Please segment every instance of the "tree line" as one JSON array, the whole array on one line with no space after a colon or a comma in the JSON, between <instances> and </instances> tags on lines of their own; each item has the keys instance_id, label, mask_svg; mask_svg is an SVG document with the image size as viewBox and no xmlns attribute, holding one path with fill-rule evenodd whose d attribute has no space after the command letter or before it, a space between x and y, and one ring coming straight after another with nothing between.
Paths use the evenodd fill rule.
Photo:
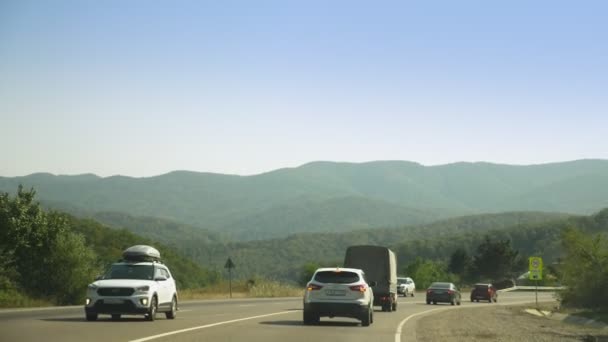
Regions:
<instances>
[{"instance_id":1,"label":"tree line","mask_svg":"<svg viewBox=\"0 0 608 342\"><path fill-rule=\"evenodd\" d=\"M77 219L64 213L43 210L35 199L36 192L32 189L25 191L21 185L14 197L6 193L0 193L0 306L18 306L31 299L40 299L53 304L75 304L82 303L87 285L110 264L120 259L123 249L138 244L152 244L160 250L164 260L176 276L178 287L182 288L201 287L218 281L220 277L217 273L203 268L164 246L133 234L125 230L113 230L91 220Z\"/></svg>"}]
</instances>

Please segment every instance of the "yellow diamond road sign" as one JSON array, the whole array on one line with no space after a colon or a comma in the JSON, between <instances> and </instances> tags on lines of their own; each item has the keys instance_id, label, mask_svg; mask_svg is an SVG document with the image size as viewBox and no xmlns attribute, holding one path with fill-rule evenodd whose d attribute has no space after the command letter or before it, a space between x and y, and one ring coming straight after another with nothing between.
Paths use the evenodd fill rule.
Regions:
<instances>
[{"instance_id":1,"label":"yellow diamond road sign","mask_svg":"<svg viewBox=\"0 0 608 342\"><path fill-rule=\"evenodd\" d=\"M529 279L534 280L541 280L542 276L543 262L541 257L530 257L529 260Z\"/></svg>"}]
</instances>

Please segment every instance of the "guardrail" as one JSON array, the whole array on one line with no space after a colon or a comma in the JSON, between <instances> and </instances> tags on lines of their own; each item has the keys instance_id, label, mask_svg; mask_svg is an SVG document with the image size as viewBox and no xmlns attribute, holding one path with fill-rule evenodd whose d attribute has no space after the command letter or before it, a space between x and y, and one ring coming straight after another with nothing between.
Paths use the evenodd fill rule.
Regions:
<instances>
[{"instance_id":1,"label":"guardrail","mask_svg":"<svg viewBox=\"0 0 608 342\"><path fill-rule=\"evenodd\" d=\"M497 291L500 292L521 291L533 291L537 290L540 291L556 291L563 290L566 288L563 286L537 286L539 287L533 286L515 286L510 288L499 290Z\"/></svg>"}]
</instances>

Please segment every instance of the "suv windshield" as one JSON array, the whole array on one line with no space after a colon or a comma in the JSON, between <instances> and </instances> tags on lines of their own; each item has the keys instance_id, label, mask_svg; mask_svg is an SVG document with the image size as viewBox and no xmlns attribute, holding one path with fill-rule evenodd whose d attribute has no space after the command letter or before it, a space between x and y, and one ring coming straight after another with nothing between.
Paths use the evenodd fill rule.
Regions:
<instances>
[{"instance_id":1,"label":"suv windshield","mask_svg":"<svg viewBox=\"0 0 608 342\"><path fill-rule=\"evenodd\" d=\"M353 283L359 281L359 276L357 273L349 272L324 271L323 271L321 272L317 272L314 278L316 281L324 283L333 283L344 284Z\"/></svg>"},{"instance_id":2,"label":"suv windshield","mask_svg":"<svg viewBox=\"0 0 608 342\"><path fill-rule=\"evenodd\" d=\"M407 282L407 280L402 278L398 278L397 281L397 282L399 285L402 284L406 284Z\"/></svg>"},{"instance_id":3,"label":"suv windshield","mask_svg":"<svg viewBox=\"0 0 608 342\"><path fill-rule=\"evenodd\" d=\"M450 283L441 283L437 282L439 283L433 283L431 286L431 288L444 289L449 289L450 287Z\"/></svg>"},{"instance_id":4,"label":"suv windshield","mask_svg":"<svg viewBox=\"0 0 608 342\"><path fill-rule=\"evenodd\" d=\"M104 275L104 279L131 279L152 280L154 275L154 265L142 265L120 264L114 264L108 272Z\"/></svg>"}]
</instances>

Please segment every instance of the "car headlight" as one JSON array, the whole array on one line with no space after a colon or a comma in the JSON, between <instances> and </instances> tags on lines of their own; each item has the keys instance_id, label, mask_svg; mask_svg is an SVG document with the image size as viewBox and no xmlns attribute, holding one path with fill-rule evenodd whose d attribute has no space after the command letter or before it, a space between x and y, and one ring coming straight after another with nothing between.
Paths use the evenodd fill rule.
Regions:
<instances>
[{"instance_id":1,"label":"car headlight","mask_svg":"<svg viewBox=\"0 0 608 342\"><path fill-rule=\"evenodd\" d=\"M140 286L135 288L135 292L142 293L147 293L149 290L149 286Z\"/></svg>"}]
</instances>

